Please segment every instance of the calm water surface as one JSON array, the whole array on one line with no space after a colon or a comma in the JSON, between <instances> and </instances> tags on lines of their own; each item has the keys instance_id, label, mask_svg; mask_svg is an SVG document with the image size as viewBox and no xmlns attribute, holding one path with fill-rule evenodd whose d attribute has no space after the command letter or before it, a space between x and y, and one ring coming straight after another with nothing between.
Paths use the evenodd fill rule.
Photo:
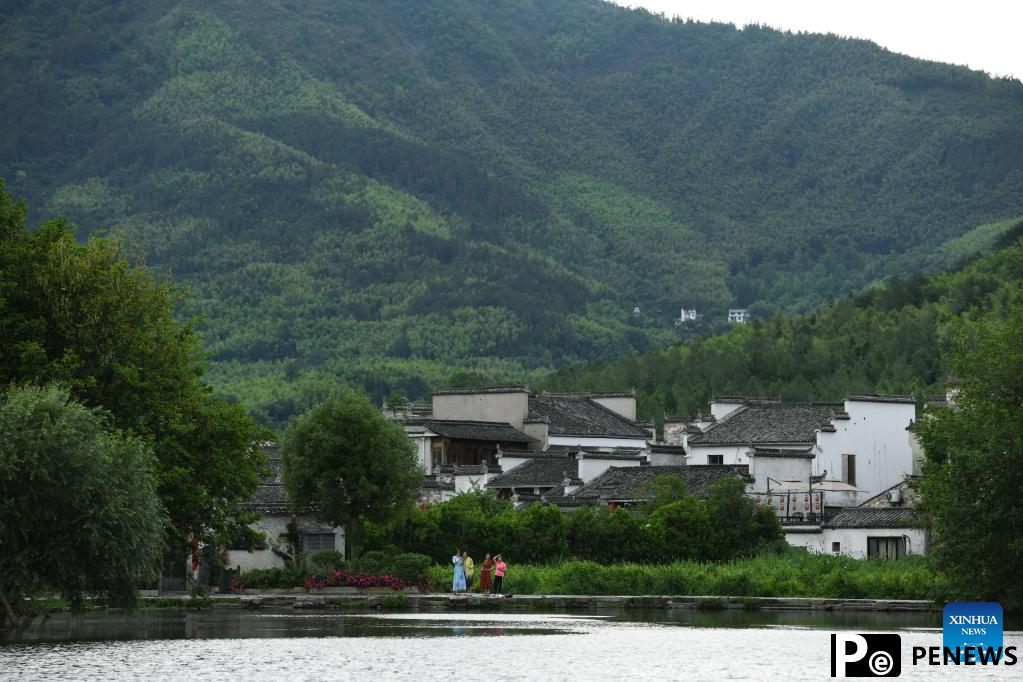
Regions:
<instances>
[{"instance_id":1,"label":"calm water surface","mask_svg":"<svg viewBox=\"0 0 1023 682\"><path fill-rule=\"evenodd\" d=\"M149 612L132 615L90 614L76 619L62 614L15 632L0 633L0 678L26 680L188 679L229 680L335 679L416 680L478 679L535 681L540 680L818 680L830 674L829 634L840 630L897 632L903 638L903 678L954 679L1022 679L1023 666L911 667L911 646L941 646L940 614L875 614L841 615L800 612L763 613L678 611L614 611L565 614L451 613L358 614L220 611L205 613ZM1023 648L1023 631L1006 632L1005 645Z\"/></svg>"}]
</instances>

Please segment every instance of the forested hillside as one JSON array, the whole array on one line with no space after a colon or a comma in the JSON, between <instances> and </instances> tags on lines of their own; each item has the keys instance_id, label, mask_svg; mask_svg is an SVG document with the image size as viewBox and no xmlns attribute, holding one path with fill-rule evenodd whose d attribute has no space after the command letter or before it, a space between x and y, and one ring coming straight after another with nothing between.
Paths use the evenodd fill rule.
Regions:
<instances>
[{"instance_id":1,"label":"forested hillside","mask_svg":"<svg viewBox=\"0 0 1023 682\"><path fill-rule=\"evenodd\" d=\"M1023 214L1023 85L962 68L899 57L865 41L670 20L592 0L316 0L260 2L190 0L86 1L11 0L0 6L0 176L33 207L32 220L66 213L85 235L100 230L121 234L148 261L189 286L212 357L210 380L275 424L309 403L330 376L363 386L376 398L396 391L414 397L459 371L466 377L529 377L558 366L667 345L689 329L711 329L729 306L749 306L758 317L811 310L827 299L883 279L948 265L968 246L998 234L997 222ZM681 306L698 308L710 326L678 329L671 324ZM982 224L996 224L951 245L942 246Z\"/></svg>"},{"instance_id":2,"label":"forested hillside","mask_svg":"<svg viewBox=\"0 0 1023 682\"><path fill-rule=\"evenodd\" d=\"M705 408L711 395L777 396L789 400L840 400L849 393L913 393L919 396L945 393L949 372L947 362L958 334L967 333L977 321L1008 322L1023 306L1023 221L999 238L997 251L937 274L893 279L884 286L846 297L814 314L785 318L780 316L735 327L727 333L697 338L686 344L632 356L614 362L593 364L581 370L562 369L543 384L546 389L587 391L619 390L624 386L637 386L640 418L658 418L667 415L694 415Z\"/></svg>"}]
</instances>

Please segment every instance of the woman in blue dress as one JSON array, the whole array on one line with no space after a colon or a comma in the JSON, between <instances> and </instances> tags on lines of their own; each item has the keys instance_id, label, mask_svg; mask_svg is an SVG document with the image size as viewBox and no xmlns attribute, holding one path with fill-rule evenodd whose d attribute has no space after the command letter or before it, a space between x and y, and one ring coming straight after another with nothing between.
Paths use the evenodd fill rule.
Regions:
<instances>
[{"instance_id":1,"label":"woman in blue dress","mask_svg":"<svg viewBox=\"0 0 1023 682\"><path fill-rule=\"evenodd\" d=\"M466 589L466 582L465 578L464 565L461 557L460 552L456 551L452 558L452 562L454 565L453 592L464 592Z\"/></svg>"}]
</instances>

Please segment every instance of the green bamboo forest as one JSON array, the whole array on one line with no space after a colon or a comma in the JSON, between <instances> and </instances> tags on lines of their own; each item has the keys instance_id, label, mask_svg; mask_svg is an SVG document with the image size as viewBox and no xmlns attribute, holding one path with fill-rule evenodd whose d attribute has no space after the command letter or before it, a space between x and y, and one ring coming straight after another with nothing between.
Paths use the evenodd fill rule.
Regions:
<instances>
[{"instance_id":1,"label":"green bamboo forest","mask_svg":"<svg viewBox=\"0 0 1023 682\"><path fill-rule=\"evenodd\" d=\"M433 386L514 381L562 389L638 387L643 417L696 410L713 391L831 400L850 390L938 391L944 376L941 355L956 322L1019 305L1020 253L1010 237L1023 211L1023 86L1019 81L895 54L864 40L671 19L594 0L417 0L310 0L261 3L201 0L82 1L15 0L0 7L0 172L7 190L26 200L32 226L62 214L76 224L78 238L112 234L149 266L186 288L208 356L207 382L226 398L247 405L261 423L277 429L339 382L363 389L374 399L426 396ZM730 307L749 308L755 323L730 331L724 317ZM700 312L696 323L675 325L681 307Z\"/></svg>"}]
</instances>

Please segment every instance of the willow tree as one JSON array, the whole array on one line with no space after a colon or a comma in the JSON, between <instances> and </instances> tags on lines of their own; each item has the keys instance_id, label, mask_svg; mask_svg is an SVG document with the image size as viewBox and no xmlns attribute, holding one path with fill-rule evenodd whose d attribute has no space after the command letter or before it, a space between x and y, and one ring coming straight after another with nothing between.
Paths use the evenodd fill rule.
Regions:
<instances>
[{"instance_id":1,"label":"willow tree","mask_svg":"<svg viewBox=\"0 0 1023 682\"><path fill-rule=\"evenodd\" d=\"M282 442L283 478L294 509L310 511L319 521L345 528L347 557L358 558L361 548L363 521L386 521L405 511L422 479L422 473L411 442L400 425L388 419L363 395L350 390L343 391L295 418L289 424Z\"/></svg>"},{"instance_id":2,"label":"willow tree","mask_svg":"<svg viewBox=\"0 0 1023 682\"><path fill-rule=\"evenodd\" d=\"M13 619L25 603L23 598L42 590L59 592L77 608L86 593L97 594L122 605L133 601L137 587L156 578L165 546L165 515L153 480L153 451L144 441L111 430L108 416L73 401L66 387L11 387L0 399L0 597L6 618Z\"/></svg>"}]
</instances>

